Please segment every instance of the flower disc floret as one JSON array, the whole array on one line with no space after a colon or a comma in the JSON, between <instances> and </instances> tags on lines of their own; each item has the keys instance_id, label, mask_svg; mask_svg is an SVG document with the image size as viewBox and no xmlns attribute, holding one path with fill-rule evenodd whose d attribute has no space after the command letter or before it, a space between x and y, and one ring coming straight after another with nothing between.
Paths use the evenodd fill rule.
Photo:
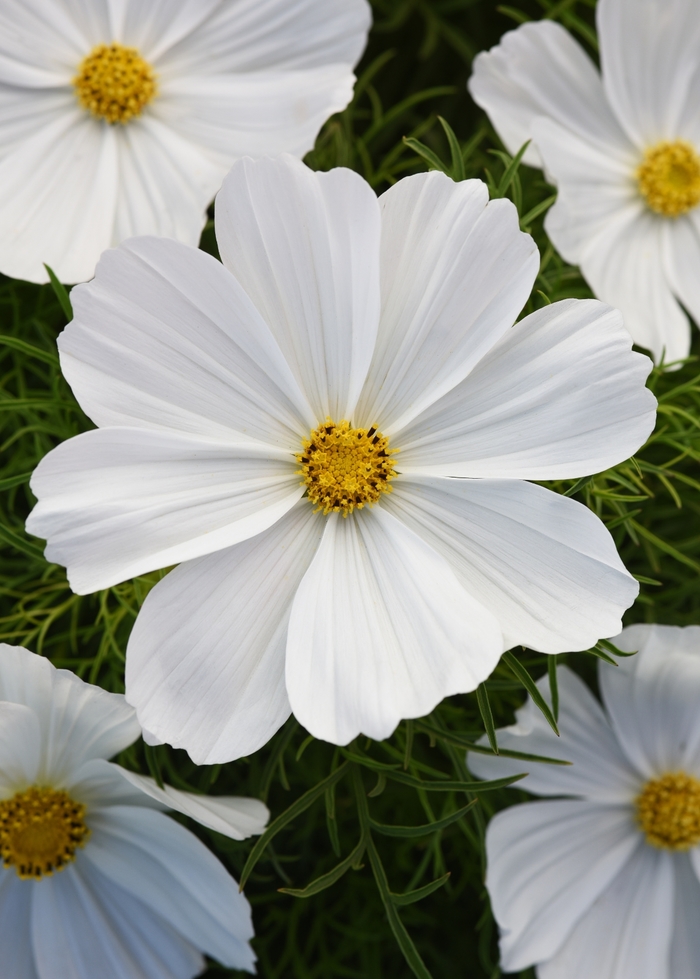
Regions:
<instances>
[{"instance_id":1,"label":"flower disc floret","mask_svg":"<svg viewBox=\"0 0 700 979\"><path fill-rule=\"evenodd\" d=\"M125 124L141 114L143 110L157 95L157 84L155 71L148 62L143 59L135 48L126 47L118 43L97 45L82 61L73 82L80 105L96 117L106 120L110 124Z\"/></svg>"},{"instance_id":2,"label":"flower disc floret","mask_svg":"<svg viewBox=\"0 0 700 979\"><path fill-rule=\"evenodd\" d=\"M671 142L662 142L647 150L637 172L639 190L652 211L668 217L677 217L690 211L700 203L700 156L691 144L681 140Z\"/></svg>"},{"instance_id":3,"label":"flower disc floret","mask_svg":"<svg viewBox=\"0 0 700 979\"><path fill-rule=\"evenodd\" d=\"M397 450L389 449L389 440L373 427L368 429L354 428L346 420L336 424L329 417L325 423L317 427L303 443L303 451L295 456L302 467L299 471L307 488L308 499L324 513L339 512L346 516L355 509L376 503L382 494L392 491L390 482L395 476L393 455Z\"/></svg>"},{"instance_id":4,"label":"flower disc floret","mask_svg":"<svg viewBox=\"0 0 700 979\"><path fill-rule=\"evenodd\" d=\"M681 851L688 850L700 843L700 780L681 772L666 774L647 783L636 801L637 820L644 833L649 844L659 848Z\"/></svg>"},{"instance_id":5,"label":"flower disc floret","mask_svg":"<svg viewBox=\"0 0 700 979\"><path fill-rule=\"evenodd\" d=\"M17 874L21 879L40 879L62 870L75 859L76 850L83 847L91 833L85 822L85 806L76 802L64 791L38 787L32 787L0 803L0 852L5 868L14 867Z\"/></svg>"}]
</instances>

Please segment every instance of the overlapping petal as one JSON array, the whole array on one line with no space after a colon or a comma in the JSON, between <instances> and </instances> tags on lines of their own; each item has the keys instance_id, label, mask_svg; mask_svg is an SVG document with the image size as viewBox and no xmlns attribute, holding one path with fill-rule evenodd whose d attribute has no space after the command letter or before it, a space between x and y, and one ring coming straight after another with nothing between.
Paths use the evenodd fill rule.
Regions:
<instances>
[{"instance_id":1,"label":"overlapping petal","mask_svg":"<svg viewBox=\"0 0 700 979\"><path fill-rule=\"evenodd\" d=\"M550 19L535 23L528 23L504 35L497 47L476 57L468 88L473 98L488 114L509 151L514 155L533 134L533 123L539 117L547 117L556 121L588 144L595 143L614 153L623 149L627 141L608 103L598 71L581 47L562 26ZM533 165L543 165L536 143L527 148L523 161Z\"/></svg>"},{"instance_id":2,"label":"overlapping petal","mask_svg":"<svg viewBox=\"0 0 700 979\"><path fill-rule=\"evenodd\" d=\"M204 951L226 966L252 970L255 956L247 941L253 936L250 907L233 879L213 854L192 834L168 816L150 809L122 806L117 806L93 814L91 821L91 841L83 857L116 885L143 902L195 947Z\"/></svg>"},{"instance_id":3,"label":"overlapping petal","mask_svg":"<svg viewBox=\"0 0 700 979\"><path fill-rule=\"evenodd\" d=\"M677 979L669 969L673 920L674 886L673 858L670 853L640 845L626 865L572 930L556 955L537 966L540 979L616 979L623 976L633 976L637 979ZM550 926L559 919L555 910Z\"/></svg>"},{"instance_id":4,"label":"overlapping petal","mask_svg":"<svg viewBox=\"0 0 700 979\"><path fill-rule=\"evenodd\" d=\"M291 713L284 680L287 625L294 594L313 557L323 529L322 519L304 500L269 530L246 542L176 568L150 592L130 636L127 652L126 683L128 700L136 707L141 725L160 740L186 749L199 765L221 762L248 755L266 743Z\"/></svg>"},{"instance_id":5,"label":"overlapping petal","mask_svg":"<svg viewBox=\"0 0 700 979\"><path fill-rule=\"evenodd\" d=\"M13 871L8 872L3 870L0 874L0 940L3 958L2 965L4 979L43 979L36 971L30 931L31 911L33 892Z\"/></svg>"},{"instance_id":6,"label":"overlapping petal","mask_svg":"<svg viewBox=\"0 0 700 979\"><path fill-rule=\"evenodd\" d=\"M504 633L504 649L519 643L548 653L589 648L602 636L613 636L619 631L621 611L632 604L640 587L625 570L608 530L587 507L533 484L515 480L468 480L409 475L396 482L394 492L382 504L446 559L467 591L496 617Z\"/></svg>"},{"instance_id":7,"label":"overlapping petal","mask_svg":"<svg viewBox=\"0 0 700 979\"><path fill-rule=\"evenodd\" d=\"M631 814L626 807L606 806L582 800L531 802L506 809L491 820L487 831L487 882L494 914L501 928L501 964L505 971L514 972L548 960L561 948L568 952L572 930L611 883L621 879L621 872L641 844L635 830ZM550 972L556 978L603 975L595 971L572 973ZM645 885L653 889L655 885L649 879ZM622 908L620 914L625 915L628 908Z\"/></svg>"},{"instance_id":8,"label":"overlapping petal","mask_svg":"<svg viewBox=\"0 0 700 979\"><path fill-rule=\"evenodd\" d=\"M147 979L160 975L175 979L189 979L203 968L204 960L197 948L139 898L114 884L87 861L81 861L79 870L74 868L41 882L33 895L31 919L31 938L39 979L53 979L58 962L69 979L94 979L97 962L101 979Z\"/></svg>"},{"instance_id":9,"label":"overlapping petal","mask_svg":"<svg viewBox=\"0 0 700 979\"><path fill-rule=\"evenodd\" d=\"M655 397L642 385L652 366L648 359L631 352L631 340L619 313L595 301L566 300L537 310L510 329L464 380L402 431L399 463L402 473L425 473L469 477L513 477L525 479L552 479L586 475L601 471L632 454L646 439L655 425Z\"/></svg>"},{"instance_id":10,"label":"overlapping petal","mask_svg":"<svg viewBox=\"0 0 700 979\"><path fill-rule=\"evenodd\" d=\"M569 765L561 766L473 753L468 754L468 765L473 773L482 779L494 779L525 772L529 773L521 784L526 791L543 796L579 796L593 801L623 805L628 804L641 790L641 778L622 751L609 720L598 702L580 678L565 666L558 669L559 706L559 738L555 735L540 710L530 698L516 714L517 724L497 731L499 748L565 760ZM546 674L538 683L540 693L549 702L549 684Z\"/></svg>"},{"instance_id":11,"label":"overlapping petal","mask_svg":"<svg viewBox=\"0 0 700 979\"><path fill-rule=\"evenodd\" d=\"M379 280L380 211L375 195L367 183L354 172L342 168L317 174L287 155L279 160L241 161L234 165L217 198L216 217L217 240L224 265L236 277L273 333L297 381L315 412L317 424L329 416L335 421L351 419L368 370L377 334L380 301Z\"/></svg>"},{"instance_id":12,"label":"overlapping petal","mask_svg":"<svg viewBox=\"0 0 700 979\"><path fill-rule=\"evenodd\" d=\"M377 425L384 434L395 434L460 382L515 321L531 290L540 261L534 240L520 231L516 209L508 200L489 201L487 190L481 180L455 183L442 173L416 174L397 183L381 197L382 221L381 271L382 309L376 347L355 420L362 426Z\"/></svg>"},{"instance_id":13,"label":"overlapping petal","mask_svg":"<svg viewBox=\"0 0 700 979\"><path fill-rule=\"evenodd\" d=\"M620 648L638 654L622 661L617 669L600 664L599 679L603 699L621 747L631 762L644 778L654 778L667 772L687 771L700 779L700 717L697 706L697 692L700 687L700 626L679 627L656 625L635 625L626 629L614 641Z\"/></svg>"},{"instance_id":14,"label":"overlapping petal","mask_svg":"<svg viewBox=\"0 0 700 979\"><path fill-rule=\"evenodd\" d=\"M295 450L316 420L271 332L235 279L211 256L173 241L140 237L102 256L94 281L71 292L76 316L59 337L62 369L84 410L100 427L122 425L171 430L226 441L254 441Z\"/></svg>"},{"instance_id":15,"label":"overlapping petal","mask_svg":"<svg viewBox=\"0 0 700 979\"><path fill-rule=\"evenodd\" d=\"M294 715L314 736L343 745L361 733L378 740L388 737L402 718L426 715L445 695L472 690L493 671L503 647L498 621L463 589L446 560L382 507L343 518L338 513L328 516L321 544L295 596L289 626L286 661L286 684Z\"/></svg>"},{"instance_id":16,"label":"overlapping petal","mask_svg":"<svg viewBox=\"0 0 700 979\"><path fill-rule=\"evenodd\" d=\"M89 759L111 757L131 744L141 732L133 710L125 702L123 697L85 683L69 670L56 670L48 661L22 648L0 644L0 700L26 706L32 711L40 726L41 750L39 769L32 775L40 781L61 781L67 778L70 772ZM31 750L31 738L27 735L27 751Z\"/></svg>"},{"instance_id":17,"label":"overlapping petal","mask_svg":"<svg viewBox=\"0 0 700 979\"><path fill-rule=\"evenodd\" d=\"M28 522L28 532L50 540L46 550L47 559L67 567L72 589L78 593L89 593L135 576L226 548L265 530L292 508L303 493L292 453L256 445L228 445L165 432L111 427L83 434L57 447L36 470L32 482L35 493L46 501L37 505Z\"/></svg>"},{"instance_id":18,"label":"overlapping petal","mask_svg":"<svg viewBox=\"0 0 700 979\"><path fill-rule=\"evenodd\" d=\"M679 127L691 100L694 106L697 102L700 62L700 20L694 0L664 0L663 4L654 0L599 0L597 15L603 81L607 97L621 125L640 149L666 139L672 140L685 135Z\"/></svg>"}]
</instances>

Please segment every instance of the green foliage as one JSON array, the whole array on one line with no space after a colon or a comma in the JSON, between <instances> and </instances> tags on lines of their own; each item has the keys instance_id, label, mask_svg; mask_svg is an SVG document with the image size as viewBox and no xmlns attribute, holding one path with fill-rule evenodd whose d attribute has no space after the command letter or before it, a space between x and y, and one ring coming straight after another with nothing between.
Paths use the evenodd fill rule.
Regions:
<instances>
[{"instance_id":1,"label":"green foliage","mask_svg":"<svg viewBox=\"0 0 700 979\"><path fill-rule=\"evenodd\" d=\"M120 762L192 791L256 795L268 801L274 818L264 838L241 844L191 826L245 884L254 909L260 975L266 979L367 979L420 977L486 979L499 977L494 927L483 882L485 827L492 812L525 796L517 789L474 783L465 766L465 749L488 732L484 752L497 751L496 727L509 723L535 678L549 671L552 709L539 703L555 730L557 722L556 664L568 661L592 684L596 657L612 661L622 653L603 641L591 653L548 657L525 650L513 650L475 694L448 699L427 718L402 724L390 740L378 744L362 738L342 750L310 738L293 719L255 756L230 765L196 768L182 751L134 745ZM580 275L557 256L543 233L543 216L556 198L540 174L508 156L464 90L472 57L520 21L545 16L558 19L594 50L593 0L524 0L505 7L486 0L374 0L375 25L352 105L326 124L308 161L313 168L354 167L380 192L406 174L438 168L456 179L486 178L493 196L509 196L520 209L522 227L536 237L542 256L539 278L525 312L565 297L591 295ZM72 594L62 569L43 560L43 544L24 533L24 521L34 501L28 482L33 469L51 447L91 427L60 373L55 340L70 314L70 298L58 283L42 287L0 280L0 638L48 655L54 663L114 691L123 691L124 646L139 607L161 572L85 597ZM635 458L597 476L548 485L590 506L612 530L624 561L642 583L642 593L627 619L686 624L698 621L700 558L700 373L696 355L673 372L654 371L650 383L660 402L657 430ZM533 758L513 751L502 753L522 760L524 773ZM235 975L212 964L208 976ZM203 243L215 252L210 228Z\"/></svg>"}]
</instances>

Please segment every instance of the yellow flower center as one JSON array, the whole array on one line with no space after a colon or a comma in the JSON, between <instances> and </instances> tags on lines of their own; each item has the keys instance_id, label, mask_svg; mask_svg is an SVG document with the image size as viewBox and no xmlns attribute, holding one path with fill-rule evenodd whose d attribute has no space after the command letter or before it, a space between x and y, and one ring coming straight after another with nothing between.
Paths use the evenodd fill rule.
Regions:
<instances>
[{"instance_id":1,"label":"yellow flower center","mask_svg":"<svg viewBox=\"0 0 700 979\"><path fill-rule=\"evenodd\" d=\"M82 61L73 82L80 105L89 112L111 124L125 124L140 114L146 105L152 101L157 94L156 74L153 69L140 55L136 49L123 46L117 42L110 45L99 44Z\"/></svg>"},{"instance_id":2,"label":"yellow flower center","mask_svg":"<svg viewBox=\"0 0 700 979\"><path fill-rule=\"evenodd\" d=\"M6 868L14 867L20 879L40 879L62 870L73 860L77 849L84 846L91 832L84 822L85 807L71 799L65 791L57 791L50 788L32 787L0 803L0 854Z\"/></svg>"},{"instance_id":3,"label":"yellow flower center","mask_svg":"<svg viewBox=\"0 0 700 979\"><path fill-rule=\"evenodd\" d=\"M664 849L684 851L700 844L700 781L683 773L669 773L657 779L650 780L636 800L637 820L650 845Z\"/></svg>"},{"instance_id":4,"label":"yellow flower center","mask_svg":"<svg viewBox=\"0 0 700 979\"><path fill-rule=\"evenodd\" d=\"M383 493L391 492L390 480L395 476L393 455L397 450L390 450L388 439L374 428L364 429L353 428L346 420L337 424L328 418L325 423L317 427L303 443L303 451L295 456L302 467L299 471L307 488L308 499L323 513L342 512L345 517L355 509L376 503Z\"/></svg>"},{"instance_id":5,"label":"yellow flower center","mask_svg":"<svg viewBox=\"0 0 700 979\"><path fill-rule=\"evenodd\" d=\"M677 217L686 213L696 207L700 202L700 157L692 145L682 140L671 142L662 142L646 150L643 160L637 171L638 186L650 209L665 216Z\"/></svg>"}]
</instances>

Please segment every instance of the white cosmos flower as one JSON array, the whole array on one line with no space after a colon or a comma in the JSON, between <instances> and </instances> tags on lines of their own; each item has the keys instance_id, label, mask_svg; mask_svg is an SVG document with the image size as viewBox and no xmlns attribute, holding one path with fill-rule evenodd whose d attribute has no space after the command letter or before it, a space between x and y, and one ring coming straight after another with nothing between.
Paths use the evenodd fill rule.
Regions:
<instances>
[{"instance_id":1,"label":"white cosmos flower","mask_svg":"<svg viewBox=\"0 0 700 979\"><path fill-rule=\"evenodd\" d=\"M253 935L250 906L222 864L195 836L161 810L172 808L238 841L263 831L269 814L263 803L251 798L205 797L158 786L153 780L125 770L106 760L131 744L142 733L133 710L122 697L86 683L69 671L56 669L45 659L21 648L0 644L0 941L3 979L190 979L204 970L203 952L231 968L254 971L255 956L248 942Z\"/></svg>"},{"instance_id":2,"label":"white cosmos flower","mask_svg":"<svg viewBox=\"0 0 700 979\"><path fill-rule=\"evenodd\" d=\"M223 263L172 240L134 239L102 257L93 282L73 290L75 318L59 339L63 370L78 399L99 428L62 444L40 463L31 484L40 501L27 523L31 533L48 539L47 559L66 565L73 589L87 593L155 568L183 562L152 589L132 632L127 653L127 697L154 738L184 747L197 762L230 759L255 751L291 712L315 736L343 745L361 732L378 740L389 735L401 718L425 715L446 695L474 689L492 670L503 650L518 642L548 652L585 647L620 630L620 615L638 593L601 521L585 506L526 481L591 474L631 455L653 428L655 400L644 384L651 362L634 352L617 312L595 301L569 300L540 310L513 326L538 273L538 252L508 200L491 201L481 180L456 184L438 172L407 177L378 199L366 182L347 169L316 173L290 158L236 163L216 201L217 236Z\"/></svg>"},{"instance_id":3,"label":"white cosmos flower","mask_svg":"<svg viewBox=\"0 0 700 979\"><path fill-rule=\"evenodd\" d=\"M681 304L700 322L700 10L697 0L599 0L597 10L601 74L567 30L550 20L526 24L505 35L498 46L476 58L469 88L474 100L485 109L506 146L514 153L529 139L534 139L523 160L544 169L558 189L558 200L547 216L545 228L564 259L579 266L597 297L619 308L635 341L667 362L688 356L691 330Z\"/></svg>"},{"instance_id":4,"label":"white cosmos flower","mask_svg":"<svg viewBox=\"0 0 700 979\"><path fill-rule=\"evenodd\" d=\"M0 0L0 273L37 282L48 281L43 263L48 263L64 283L90 279L102 250L133 235L157 234L197 245L209 204L235 158L289 152L301 156L311 149L322 123L351 100L354 78L352 70L364 47L371 14L366 0Z\"/></svg>"},{"instance_id":5,"label":"white cosmos flower","mask_svg":"<svg viewBox=\"0 0 700 979\"><path fill-rule=\"evenodd\" d=\"M555 736L531 700L518 712L516 725L497 732L501 748L566 759L574 764L564 767L469 754L469 766L479 777L492 778L526 770L531 773L518 785L538 796L568 797L519 804L500 813L491 821L487 833L487 885L501 933L502 969L514 973L536 963L538 979L698 979L700 969L700 629L635 624L614 640L619 649L640 652L616 667L600 663L599 678L603 707L574 673L564 667L559 670L561 738ZM548 697L547 677L538 685Z\"/></svg>"}]
</instances>

